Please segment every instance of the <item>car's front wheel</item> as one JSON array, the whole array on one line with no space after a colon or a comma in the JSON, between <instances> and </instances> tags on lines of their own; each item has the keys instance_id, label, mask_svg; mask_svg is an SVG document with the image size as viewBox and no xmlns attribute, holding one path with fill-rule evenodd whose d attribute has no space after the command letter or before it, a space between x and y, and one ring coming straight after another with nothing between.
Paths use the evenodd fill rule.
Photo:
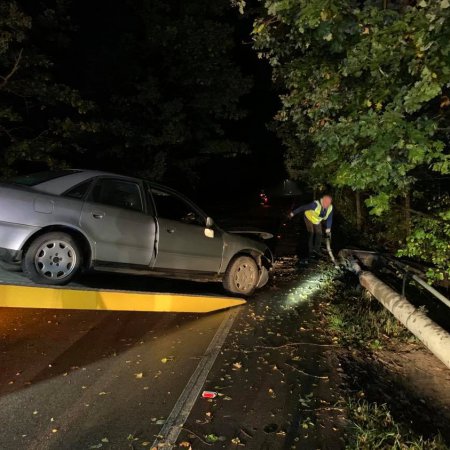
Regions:
<instances>
[{"instance_id":1,"label":"car's front wheel","mask_svg":"<svg viewBox=\"0 0 450 450\"><path fill-rule=\"evenodd\" d=\"M82 255L79 246L74 238L67 233L59 232L49 232L38 237L30 244L25 253L22 263L22 268L25 274L33 281L40 284L62 285L66 284L72 280L78 272L81 265Z\"/></svg>"},{"instance_id":2,"label":"car's front wheel","mask_svg":"<svg viewBox=\"0 0 450 450\"><path fill-rule=\"evenodd\" d=\"M223 283L225 289L234 294L249 296L253 294L258 284L259 276L259 269L254 259L249 256L239 256L231 261L224 276Z\"/></svg>"}]
</instances>

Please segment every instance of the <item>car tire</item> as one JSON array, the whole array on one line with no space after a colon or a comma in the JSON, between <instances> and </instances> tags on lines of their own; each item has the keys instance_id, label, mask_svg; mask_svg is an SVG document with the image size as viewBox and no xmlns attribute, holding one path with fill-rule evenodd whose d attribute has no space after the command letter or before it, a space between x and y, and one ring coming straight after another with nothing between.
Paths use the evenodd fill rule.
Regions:
<instances>
[{"instance_id":1,"label":"car tire","mask_svg":"<svg viewBox=\"0 0 450 450\"><path fill-rule=\"evenodd\" d=\"M223 283L224 288L229 292L240 295L251 296L256 289L259 279L259 269L254 259L249 256L238 256L231 261L224 276Z\"/></svg>"},{"instance_id":2,"label":"car tire","mask_svg":"<svg viewBox=\"0 0 450 450\"><path fill-rule=\"evenodd\" d=\"M26 276L38 284L64 285L70 282L78 273L82 262L82 255L78 243L71 235L61 232L50 232L40 236L33 240L26 250L22 262L22 269Z\"/></svg>"}]
</instances>

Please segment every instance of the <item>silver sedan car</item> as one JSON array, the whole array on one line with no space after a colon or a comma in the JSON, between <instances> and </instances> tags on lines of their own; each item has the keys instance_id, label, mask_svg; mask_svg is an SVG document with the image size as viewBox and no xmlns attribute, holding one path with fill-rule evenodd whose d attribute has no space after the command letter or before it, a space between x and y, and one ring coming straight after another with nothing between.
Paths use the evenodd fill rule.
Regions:
<instances>
[{"instance_id":1,"label":"silver sedan car","mask_svg":"<svg viewBox=\"0 0 450 450\"><path fill-rule=\"evenodd\" d=\"M17 178L10 183L0 184L0 260L21 265L22 270L34 282L53 285L65 285L82 270L94 270L138 274L203 281L221 281L227 291L235 294L249 295L267 283L273 260L271 252L265 243L245 236L224 231L198 207L184 196L171 189L145 180L103 172L79 170L65 170L53 172L44 172Z\"/></svg>"}]
</instances>

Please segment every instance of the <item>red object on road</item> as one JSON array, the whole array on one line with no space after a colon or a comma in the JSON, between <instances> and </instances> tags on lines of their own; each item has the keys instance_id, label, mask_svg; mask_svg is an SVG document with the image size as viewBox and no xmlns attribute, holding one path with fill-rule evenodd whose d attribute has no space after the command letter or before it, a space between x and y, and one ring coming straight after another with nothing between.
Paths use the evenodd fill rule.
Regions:
<instances>
[{"instance_id":1,"label":"red object on road","mask_svg":"<svg viewBox=\"0 0 450 450\"><path fill-rule=\"evenodd\" d=\"M217 397L218 393L213 391L203 391L202 396L202 398L211 399Z\"/></svg>"}]
</instances>

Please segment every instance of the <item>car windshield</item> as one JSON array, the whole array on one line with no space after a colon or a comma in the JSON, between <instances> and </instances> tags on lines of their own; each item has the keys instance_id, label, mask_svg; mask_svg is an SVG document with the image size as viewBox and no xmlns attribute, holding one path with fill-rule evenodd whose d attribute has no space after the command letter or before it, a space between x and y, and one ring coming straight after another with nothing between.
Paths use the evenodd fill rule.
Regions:
<instances>
[{"instance_id":1,"label":"car windshield","mask_svg":"<svg viewBox=\"0 0 450 450\"><path fill-rule=\"evenodd\" d=\"M60 170L58 171L46 171L25 175L15 177L9 180L10 184L11 183L27 186L35 186L48 181L68 175L80 172L75 170Z\"/></svg>"}]
</instances>

